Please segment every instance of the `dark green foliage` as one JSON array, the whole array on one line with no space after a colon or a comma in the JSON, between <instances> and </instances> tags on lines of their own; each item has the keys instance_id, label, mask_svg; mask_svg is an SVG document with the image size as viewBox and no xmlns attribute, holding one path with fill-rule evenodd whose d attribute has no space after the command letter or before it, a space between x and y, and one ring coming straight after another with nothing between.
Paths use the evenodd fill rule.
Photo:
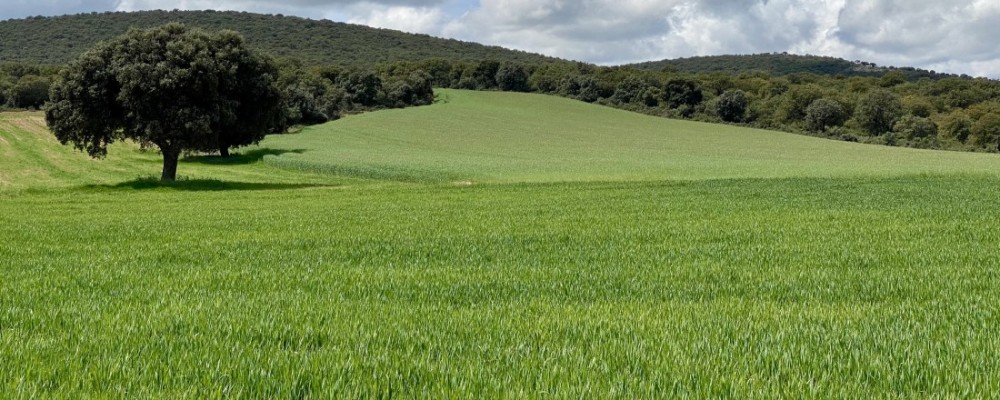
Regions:
<instances>
[{"instance_id":1,"label":"dark green foliage","mask_svg":"<svg viewBox=\"0 0 1000 400\"><path fill-rule=\"evenodd\" d=\"M674 109L683 107L687 107L689 110L694 106L702 102L704 97L698 81L692 79L676 78L668 81L664 87L662 97L668 108Z\"/></svg>"},{"instance_id":2,"label":"dark green foliage","mask_svg":"<svg viewBox=\"0 0 1000 400\"><path fill-rule=\"evenodd\" d=\"M395 78L389 81L383 88L383 103L386 107L395 108L401 108L413 105L424 105L431 104L434 98L434 94L431 85L432 77L425 72L418 70L403 78Z\"/></svg>"},{"instance_id":3,"label":"dark green foliage","mask_svg":"<svg viewBox=\"0 0 1000 400\"><path fill-rule=\"evenodd\" d=\"M472 78L477 88L481 90L496 89L498 85L497 82L497 77L501 64L498 60L483 60L477 64L474 71L473 70Z\"/></svg>"},{"instance_id":4,"label":"dark green foliage","mask_svg":"<svg viewBox=\"0 0 1000 400\"><path fill-rule=\"evenodd\" d=\"M495 75L495 81L498 89L505 91L524 92L529 91L530 88L528 82L529 76L524 66L520 64L511 62L504 62L498 69Z\"/></svg>"},{"instance_id":5,"label":"dark green foliage","mask_svg":"<svg viewBox=\"0 0 1000 400\"><path fill-rule=\"evenodd\" d=\"M660 71L694 73L722 72L732 74L753 71L761 71L776 76L782 76L803 73L831 76L872 76L879 77L888 72L898 72L908 80L913 81L925 77L937 79L953 76L914 68L879 67L873 63L858 61L851 61L830 57L781 53L762 54L706 56L657 61L634 64L637 68L650 71Z\"/></svg>"},{"instance_id":6,"label":"dark green foliage","mask_svg":"<svg viewBox=\"0 0 1000 400\"><path fill-rule=\"evenodd\" d=\"M379 105L379 94L382 90L382 79L372 71L356 70L344 75L337 83L346 93L345 100L354 105L355 108L370 108Z\"/></svg>"},{"instance_id":7,"label":"dark green foliage","mask_svg":"<svg viewBox=\"0 0 1000 400\"><path fill-rule=\"evenodd\" d=\"M927 118L910 115L906 115L901 118L895 123L893 131L906 139L916 139L936 136L938 131L938 127L936 123Z\"/></svg>"},{"instance_id":8,"label":"dark green foliage","mask_svg":"<svg viewBox=\"0 0 1000 400\"><path fill-rule=\"evenodd\" d=\"M45 115L51 130L63 144L69 143L95 157L106 155L108 143L127 138L158 147L163 155L162 181L175 180L178 157L182 151L217 149L221 146L241 145L255 142L284 122L277 85L273 85L275 67L266 59L246 49L241 37L231 31L215 35L176 24L169 24L159 28L133 31L85 53L66 68L51 91L52 102Z\"/></svg>"},{"instance_id":9,"label":"dark green foliage","mask_svg":"<svg viewBox=\"0 0 1000 400\"><path fill-rule=\"evenodd\" d=\"M716 110L719 116L723 121L730 122L742 122L746 115L748 104L748 100L745 92L738 89L725 91L718 99Z\"/></svg>"},{"instance_id":10,"label":"dark green foliage","mask_svg":"<svg viewBox=\"0 0 1000 400\"><path fill-rule=\"evenodd\" d=\"M602 97L603 91L600 83L595 77L588 75L572 75L564 78L560 85L560 93L568 97L575 98L582 101L589 102L595 102Z\"/></svg>"},{"instance_id":11,"label":"dark green foliage","mask_svg":"<svg viewBox=\"0 0 1000 400\"><path fill-rule=\"evenodd\" d=\"M826 98L821 98L812 102L805 110L805 119L808 129L814 132L821 132L831 127L839 127L848 119L848 115L840 103L834 100Z\"/></svg>"},{"instance_id":12,"label":"dark green foliage","mask_svg":"<svg viewBox=\"0 0 1000 400\"><path fill-rule=\"evenodd\" d=\"M971 139L977 145L993 150L1000 150L1000 114L990 112L980 117L971 127Z\"/></svg>"},{"instance_id":13,"label":"dark green foliage","mask_svg":"<svg viewBox=\"0 0 1000 400\"><path fill-rule=\"evenodd\" d=\"M557 93L560 89L560 84L565 76L573 72L563 65L550 63L537 66L530 76L528 81L531 90L544 93Z\"/></svg>"},{"instance_id":14,"label":"dark green foliage","mask_svg":"<svg viewBox=\"0 0 1000 400\"><path fill-rule=\"evenodd\" d=\"M822 89L817 86L810 83L805 85L798 85L793 87L782 95L783 100L779 107L778 113L784 122L790 122L801 121L806 117L807 109L813 102L823 97Z\"/></svg>"},{"instance_id":15,"label":"dark green foliage","mask_svg":"<svg viewBox=\"0 0 1000 400\"><path fill-rule=\"evenodd\" d=\"M345 96L343 89L333 87L325 77L336 77L332 70L326 70L324 75L310 73L299 66L287 66L283 69L279 85L284 95L287 112L286 125L311 124L316 124L339 118L340 104Z\"/></svg>"},{"instance_id":16,"label":"dark green foliage","mask_svg":"<svg viewBox=\"0 0 1000 400\"><path fill-rule=\"evenodd\" d=\"M926 97L910 96L902 98L902 103L906 112L915 116L927 118L931 116L936 111L934 105Z\"/></svg>"},{"instance_id":17,"label":"dark green foliage","mask_svg":"<svg viewBox=\"0 0 1000 400\"><path fill-rule=\"evenodd\" d=\"M144 11L83 14L70 16L0 21L0 60L56 65L66 63L103 40L108 40L125 33L131 28L151 28L169 22L176 22L213 31L234 30L245 34L247 46L281 58L297 58L309 65L338 65L370 67L378 63L438 59L475 61L487 59L506 60L528 63L553 62L557 59L536 54L467 42L322 20L313 20L289 16L265 15L241 12L188 11Z\"/></svg>"},{"instance_id":18,"label":"dark green foliage","mask_svg":"<svg viewBox=\"0 0 1000 400\"><path fill-rule=\"evenodd\" d=\"M871 135L879 135L891 131L895 123L902 115L902 106L899 99L895 94L883 89L873 91L862 97L857 109L855 113L855 117L862 128Z\"/></svg>"},{"instance_id":19,"label":"dark green foliage","mask_svg":"<svg viewBox=\"0 0 1000 400\"><path fill-rule=\"evenodd\" d=\"M223 31L214 39L222 44L216 51L217 62L230 70L219 70L219 88L224 91L220 118L212 129L218 136L218 144L214 147L205 147L200 150L207 151L219 150L221 156L228 157L230 148L240 147L258 143L266 134L285 131L287 120L286 110L280 90L276 85L279 78L278 69L272 60L249 49L244 44L242 36L232 31Z\"/></svg>"},{"instance_id":20,"label":"dark green foliage","mask_svg":"<svg viewBox=\"0 0 1000 400\"><path fill-rule=\"evenodd\" d=\"M0 64L0 108L7 106L18 108L40 108L48 99L48 92L53 77L57 74L58 69L49 67L43 68L33 65L6 62Z\"/></svg>"},{"instance_id":21,"label":"dark green foliage","mask_svg":"<svg viewBox=\"0 0 1000 400\"><path fill-rule=\"evenodd\" d=\"M8 90L9 103L14 107L21 108L40 108L48 99L48 94L51 83L48 78L32 75L27 75L20 78L17 83Z\"/></svg>"},{"instance_id":22,"label":"dark green foliage","mask_svg":"<svg viewBox=\"0 0 1000 400\"><path fill-rule=\"evenodd\" d=\"M8 91L12 85L5 81L0 78L0 111L7 105L8 101Z\"/></svg>"},{"instance_id":23,"label":"dark green foliage","mask_svg":"<svg viewBox=\"0 0 1000 400\"><path fill-rule=\"evenodd\" d=\"M885 73L879 80L879 86L884 88L888 88L896 86L902 84L906 82L906 77L903 73L899 71L894 70Z\"/></svg>"},{"instance_id":24,"label":"dark green foliage","mask_svg":"<svg viewBox=\"0 0 1000 400\"><path fill-rule=\"evenodd\" d=\"M635 103L650 106L650 102L653 102L652 106L656 106L656 98L650 99L649 91L650 87L647 83L637 76L629 76L618 84L616 89L612 96L612 100L619 104Z\"/></svg>"},{"instance_id":25,"label":"dark green foliage","mask_svg":"<svg viewBox=\"0 0 1000 400\"><path fill-rule=\"evenodd\" d=\"M939 131L942 137L949 139L954 139L964 143L971 134L971 131L973 122L965 112L961 110L957 110L944 117Z\"/></svg>"}]
</instances>

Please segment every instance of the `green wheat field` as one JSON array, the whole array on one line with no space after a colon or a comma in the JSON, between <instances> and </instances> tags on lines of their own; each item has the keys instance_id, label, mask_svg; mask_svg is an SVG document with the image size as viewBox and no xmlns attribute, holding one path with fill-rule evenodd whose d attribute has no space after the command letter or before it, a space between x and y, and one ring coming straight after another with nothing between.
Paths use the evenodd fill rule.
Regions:
<instances>
[{"instance_id":1,"label":"green wheat field","mask_svg":"<svg viewBox=\"0 0 1000 400\"><path fill-rule=\"evenodd\" d=\"M231 159L194 155L181 162L178 183L158 184L160 155L127 142L113 147L107 159L94 160L54 141L40 113L0 113L0 394L10 398L711 398L979 398L1000 394L1000 156L870 146L760 130L662 119L541 95L440 90L436 105L358 115L267 140Z\"/></svg>"}]
</instances>

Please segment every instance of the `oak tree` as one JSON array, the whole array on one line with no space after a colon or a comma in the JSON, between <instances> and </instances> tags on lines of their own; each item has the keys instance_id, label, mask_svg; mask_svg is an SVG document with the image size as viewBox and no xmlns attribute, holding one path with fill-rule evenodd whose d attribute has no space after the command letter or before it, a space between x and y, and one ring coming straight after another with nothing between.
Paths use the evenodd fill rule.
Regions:
<instances>
[{"instance_id":1,"label":"oak tree","mask_svg":"<svg viewBox=\"0 0 1000 400\"><path fill-rule=\"evenodd\" d=\"M160 27L146 30L134 29L116 39L100 44L69 64L61 73L50 92L51 102L46 111L46 119L51 130L63 144L71 144L94 157L106 156L108 145L116 141L130 139L158 147L163 156L162 181L175 180L179 155L185 151L220 150L258 142L266 134L280 129L284 122L281 94L276 85L276 69L269 59L246 48L242 37L233 32L210 33L178 24L168 24Z\"/></svg>"}]
</instances>

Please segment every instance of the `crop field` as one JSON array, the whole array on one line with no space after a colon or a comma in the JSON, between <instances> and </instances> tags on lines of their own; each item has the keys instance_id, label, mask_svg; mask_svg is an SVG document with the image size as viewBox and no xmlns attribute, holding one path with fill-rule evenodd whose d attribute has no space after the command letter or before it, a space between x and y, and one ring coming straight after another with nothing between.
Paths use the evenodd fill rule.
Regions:
<instances>
[{"instance_id":1,"label":"crop field","mask_svg":"<svg viewBox=\"0 0 1000 400\"><path fill-rule=\"evenodd\" d=\"M441 91L442 102L428 107L365 114L269 139L229 161L194 156L180 163L180 182L162 185L145 178L159 173L158 154L118 144L106 160L90 160L49 137L38 113L0 114L0 392L5 397L504 398L949 398L990 397L1000 392L1000 155L933 152L835 142L787 134L651 118L545 96Z\"/></svg>"}]
</instances>

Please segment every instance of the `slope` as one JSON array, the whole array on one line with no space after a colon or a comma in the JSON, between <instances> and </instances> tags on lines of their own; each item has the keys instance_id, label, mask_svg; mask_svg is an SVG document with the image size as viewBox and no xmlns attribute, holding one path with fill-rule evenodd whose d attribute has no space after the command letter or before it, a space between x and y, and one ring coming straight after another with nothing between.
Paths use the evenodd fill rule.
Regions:
<instances>
[{"instance_id":1,"label":"slope","mask_svg":"<svg viewBox=\"0 0 1000 400\"><path fill-rule=\"evenodd\" d=\"M119 143L111 146L107 158L93 159L69 146L60 144L46 128L43 114L39 112L0 112L0 191L8 190L64 188L85 185L141 184L150 179L160 170L162 163L159 153L152 150L144 150L134 143ZM251 148L241 151L242 155L226 160L221 160L215 157L190 156L183 159L178 173L182 179L199 181L210 186L229 185L245 183L268 183L287 184L322 183L332 184L337 181L329 176L318 176L275 168L257 162L266 154L276 154L274 150Z\"/></svg>"},{"instance_id":2,"label":"slope","mask_svg":"<svg viewBox=\"0 0 1000 400\"><path fill-rule=\"evenodd\" d=\"M438 104L427 107L363 114L309 129L297 135L273 136L263 143L273 149L304 150L265 158L266 163L369 177L411 180L495 182L533 182L805 177L872 176L966 172L995 174L1000 171L1000 157L993 155L906 149L827 140L786 133L652 117L556 97L529 94L440 90Z\"/></svg>"},{"instance_id":3,"label":"slope","mask_svg":"<svg viewBox=\"0 0 1000 400\"><path fill-rule=\"evenodd\" d=\"M500 59L533 62L555 61L555 59L540 55L473 43L324 20L320 21L281 15L267 15L239 12L193 11L145 11L127 13L123 12L95 13L56 17L35 17L27 19L0 21L0 61L48 64L64 64L100 41L109 39L124 33L131 27L146 28L170 22L177 22L212 30L231 29L242 33L251 45L276 56L296 58L310 64L368 65L380 62L437 58L456 60Z\"/></svg>"}]
</instances>

